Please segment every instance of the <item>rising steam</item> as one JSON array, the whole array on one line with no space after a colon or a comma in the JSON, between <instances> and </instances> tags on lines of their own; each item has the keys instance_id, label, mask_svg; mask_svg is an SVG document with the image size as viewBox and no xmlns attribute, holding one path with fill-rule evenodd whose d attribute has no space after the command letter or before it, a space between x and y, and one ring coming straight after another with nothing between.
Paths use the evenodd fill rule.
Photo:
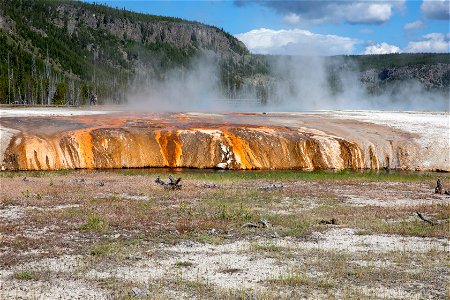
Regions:
<instances>
[{"instance_id":1,"label":"rising steam","mask_svg":"<svg viewBox=\"0 0 450 300\"><path fill-rule=\"evenodd\" d=\"M358 67L338 58L310 57L276 57L269 60L269 76L254 75L243 79L239 87L225 86L221 79L219 59L212 52L206 52L194 59L187 68L174 69L167 72L160 79L155 79L151 71L143 67L137 70L138 75L132 90L128 95L128 102L132 110L147 111L296 111L323 110L406 110L449 111L449 91L439 92L429 90L416 79L404 80L382 87L378 93L370 93L367 87L361 81ZM261 88L265 91L266 103L261 105Z\"/></svg>"}]
</instances>

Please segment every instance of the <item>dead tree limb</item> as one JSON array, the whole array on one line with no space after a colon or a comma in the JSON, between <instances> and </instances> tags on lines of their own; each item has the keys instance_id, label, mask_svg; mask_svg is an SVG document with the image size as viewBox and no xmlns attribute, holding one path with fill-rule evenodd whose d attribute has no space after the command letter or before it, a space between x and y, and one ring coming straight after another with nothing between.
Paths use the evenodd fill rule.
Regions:
<instances>
[{"instance_id":1,"label":"dead tree limb","mask_svg":"<svg viewBox=\"0 0 450 300\"><path fill-rule=\"evenodd\" d=\"M259 223L251 222L249 222L242 225L241 228L267 228L271 227L271 225L269 221L265 219L261 219L257 222Z\"/></svg>"},{"instance_id":2,"label":"dead tree limb","mask_svg":"<svg viewBox=\"0 0 450 300\"><path fill-rule=\"evenodd\" d=\"M159 176L157 178L155 181L155 183L157 183L161 185L165 188L174 190L177 189L181 189L182 185L180 184L179 184L181 180L181 176L180 178L175 178L171 175L169 175L168 179L170 180L166 182L166 181L161 180Z\"/></svg>"},{"instance_id":3,"label":"dead tree limb","mask_svg":"<svg viewBox=\"0 0 450 300\"><path fill-rule=\"evenodd\" d=\"M435 192L437 194L442 194L443 192L443 187L440 179L438 178L436 183Z\"/></svg>"},{"instance_id":4,"label":"dead tree limb","mask_svg":"<svg viewBox=\"0 0 450 300\"><path fill-rule=\"evenodd\" d=\"M438 225L443 224L449 222L450 222L450 219L438 220L433 220L432 218L425 216L419 212L416 212L416 213L420 219L434 226L434 225Z\"/></svg>"},{"instance_id":5,"label":"dead tree limb","mask_svg":"<svg viewBox=\"0 0 450 300\"><path fill-rule=\"evenodd\" d=\"M438 224L429 218L423 215L419 212L416 212L416 213L420 219L434 226L435 225L436 225Z\"/></svg>"},{"instance_id":6,"label":"dead tree limb","mask_svg":"<svg viewBox=\"0 0 450 300\"><path fill-rule=\"evenodd\" d=\"M259 228L259 225L253 222L249 222L244 224L240 227L243 228L247 227L252 228Z\"/></svg>"}]
</instances>

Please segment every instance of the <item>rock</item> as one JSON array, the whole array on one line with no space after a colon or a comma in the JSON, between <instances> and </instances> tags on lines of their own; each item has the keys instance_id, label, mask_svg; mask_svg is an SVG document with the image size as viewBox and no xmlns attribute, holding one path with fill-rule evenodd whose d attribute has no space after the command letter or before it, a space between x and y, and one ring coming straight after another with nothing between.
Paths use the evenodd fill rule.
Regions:
<instances>
[{"instance_id":1,"label":"rock","mask_svg":"<svg viewBox=\"0 0 450 300\"><path fill-rule=\"evenodd\" d=\"M199 187L206 188L214 189L212 188L218 188L220 187L216 184L206 183L203 184Z\"/></svg>"},{"instance_id":2,"label":"rock","mask_svg":"<svg viewBox=\"0 0 450 300\"><path fill-rule=\"evenodd\" d=\"M261 187L262 190L275 190L284 188L284 187L283 183L277 183L273 184Z\"/></svg>"},{"instance_id":3,"label":"rock","mask_svg":"<svg viewBox=\"0 0 450 300\"><path fill-rule=\"evenodd\" d=\"M136 287L133 287L131 290L130 295L135 297L137 298L141 298L148 297L150 294L148 290L144 288L145 289L140 289Z\"/></svg>"},{"instance_id":4,"label":"rock","mask_svg":"<svg viewBox=\"0 0 450 300\"><path fill-rule=\"evenodd\" d=\"M141 290L139 288L135 287L134 286L131 290L132 295L136 297L137 297L141 294Z\"/></svg>"},{"instance_id":5,"label":"rock","mask_svg":"<svg viewBox=\"0 0 450 300\"><path fill-rule=\"evenodd\" d=\"M264 228L268 228L272 226L271 225L269 221L265 219L262 219L259 221L259 225L260 223Z\"/></svg>"}]
</instances>

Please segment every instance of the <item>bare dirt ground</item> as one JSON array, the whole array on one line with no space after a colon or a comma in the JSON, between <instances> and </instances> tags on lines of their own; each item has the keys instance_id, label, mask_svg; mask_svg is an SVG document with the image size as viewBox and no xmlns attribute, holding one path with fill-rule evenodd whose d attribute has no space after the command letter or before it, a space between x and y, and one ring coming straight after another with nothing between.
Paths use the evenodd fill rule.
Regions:
<instances>
[{"instance_id":1,"label":"bare dirt ground","mask_svg":"<svg viewBox=\"0 0 450 300\"><path fill-rule=\"evenodd\" d=\"M333 173L318 172L306 173L292 171L276 172L189 172L181 174L183 187L179 190L167 190L153 181L159 175L164 179L169 174L164 171L117 171L1 172L0 225L0 299L321 299L449 299L449 222L433 226L415 216L418 211L436 220L447 220L450 215L450 196L434 194L436 175L410 174L364 174L347 172ZM450 175L440 174L445 188L450 189Z\"/></svg>"}]
</instances>

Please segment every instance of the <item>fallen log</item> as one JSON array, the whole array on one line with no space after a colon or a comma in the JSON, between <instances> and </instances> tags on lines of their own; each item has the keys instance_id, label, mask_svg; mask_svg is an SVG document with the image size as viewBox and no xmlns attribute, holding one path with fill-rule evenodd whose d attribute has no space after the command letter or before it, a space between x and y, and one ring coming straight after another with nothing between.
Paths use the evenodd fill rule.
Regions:
<instances>
[{"instance_id":1,"label":"fallen log","mask_svg":"<svg viewBox=\"0 0 450 300\"><path fill-rule=\"evenodd\" d=\"M182 185L180 184L179 184L181 180L181 176L180 178L175 178L171 175L169 175L168 179L170 180L166 182L166 181L161 180L159 176L156 178L155 183L157 183L161 185L165 188L174 190L177 189L181 189Z\"/></svg>"}]
</instances>

